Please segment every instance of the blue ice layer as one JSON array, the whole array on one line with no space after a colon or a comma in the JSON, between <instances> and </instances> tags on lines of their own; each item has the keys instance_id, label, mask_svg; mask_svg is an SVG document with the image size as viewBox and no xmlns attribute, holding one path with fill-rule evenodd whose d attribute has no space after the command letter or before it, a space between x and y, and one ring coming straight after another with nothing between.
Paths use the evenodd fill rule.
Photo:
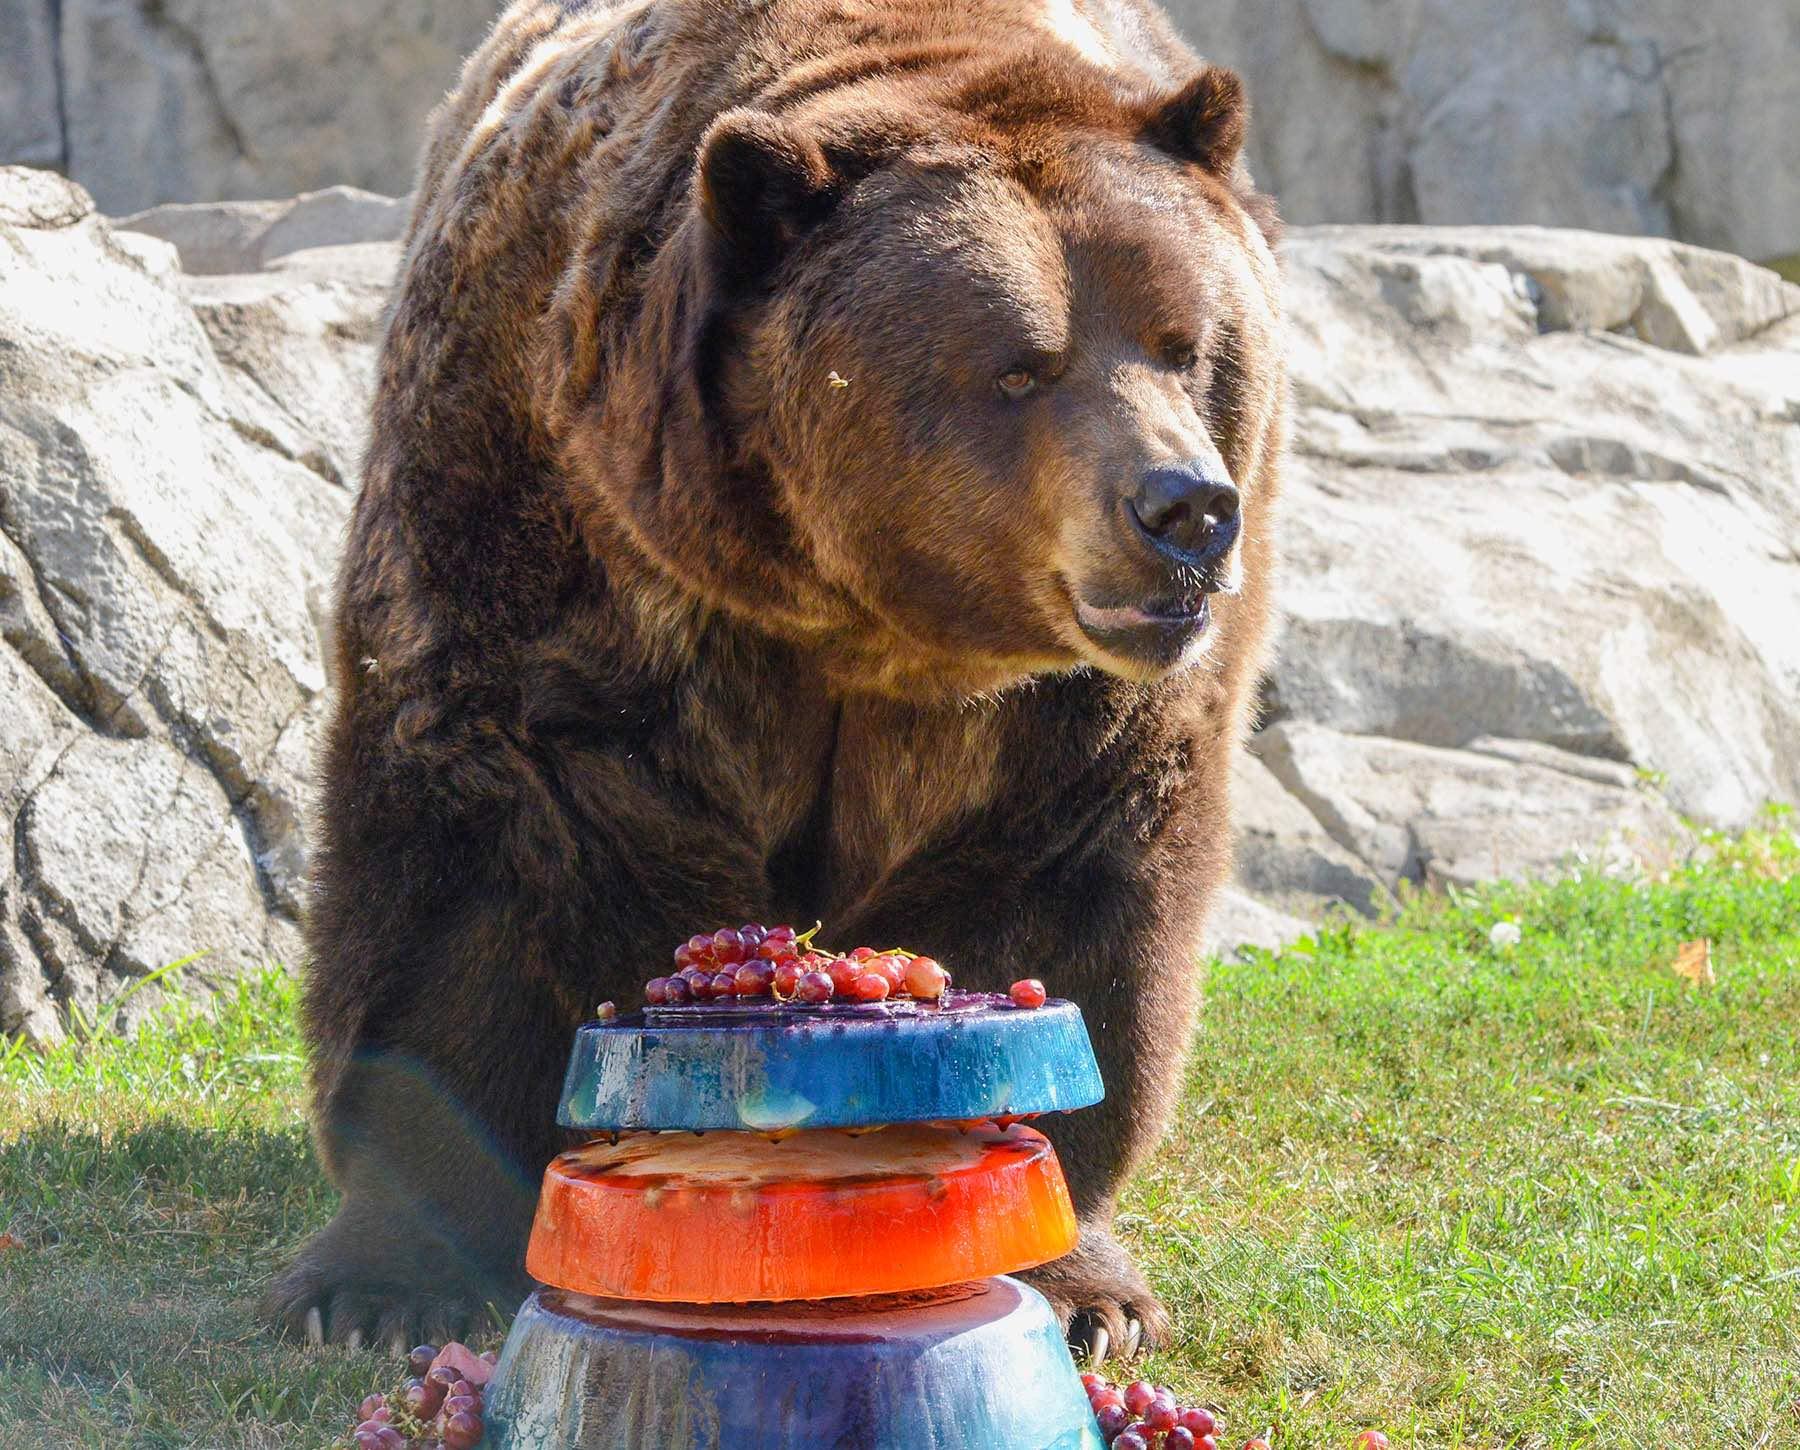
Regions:
<instances>
[{"instance_id":1,"label":"blue ice layer","mask_svg":"<svg viewBox=\"0 0 1800 1450\"><path fill-rule=\"evenodd\" d=\"M525 1301L485 1396L486 1450L813 1450L842 1445L867 1450L1102 1450L1102 1440L1056 1318L1040 1294L1020 1282L1004 1277L966 1286L939 1302L853 1301L791 1306L649 1306L543 1289Z\"/></svg>"},{"instance_id":2,"label":"blue ice layer","mask_svg":"<svg viewBox=\"0 0 1800 1450\"><path fill-rule=\"evenodd\" d=\"M563 1126L597 1130L780 1130L1031 1115L1082 1108L1098 1102L1105 1093L1080 1011L1070 1002L1056 1000L1036 1009L1016 1009L1005 996L953 993L940 1005L913 1002L795 1006L756 1003L659 1008L578 1029L557 1118Z\"/></svg>"}]
</instances>

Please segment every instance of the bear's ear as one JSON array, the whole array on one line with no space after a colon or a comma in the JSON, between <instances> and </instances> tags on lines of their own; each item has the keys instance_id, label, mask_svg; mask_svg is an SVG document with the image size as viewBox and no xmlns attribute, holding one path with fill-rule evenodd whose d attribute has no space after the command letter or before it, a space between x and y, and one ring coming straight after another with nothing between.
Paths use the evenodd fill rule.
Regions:
<instances>
[{"instance_id":1,"label":"bear's ear","mask_svg":"<svg viewBox=\"0 0 1800 1450\"><path fill-rule=\"evenodd\" d=\"M840 184L820 145L775 115L740 108L722 115L709 129L700 146L699 175L700 204L705 219L720 244L723 263L742 280L756 278L773 266L800 235L824 219L836 202Z\"/></svg>"},{"instance_id":2,"label":"bear's ear","mask_svg":"<svg viewBox=\"0 0 1800 1450\"><path fill-rule=\"evenodd\" d=\"M1249 108L1242 80L1236 72L1224 67L1208 65L1181 89L1153 107L1144 127L1144 137L1162 149L1194 162L1218 176L1229 177L1243 147Z\"/></svg>"}]
</instances>

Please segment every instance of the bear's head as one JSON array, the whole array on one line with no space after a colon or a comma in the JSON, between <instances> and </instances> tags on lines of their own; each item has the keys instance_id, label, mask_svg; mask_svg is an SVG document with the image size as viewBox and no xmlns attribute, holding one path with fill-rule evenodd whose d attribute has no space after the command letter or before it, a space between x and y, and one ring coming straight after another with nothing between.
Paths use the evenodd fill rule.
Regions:
<instances>
[{"instance_id":1,"label":"bear's head","mask_svg":"<svg viewBox=\"0 0 1800 1450\"><path fill-rule=\"evenodd\" d=\"M1231 635L1234 598L1261 557L1258 523L1279 446L1284 382L1271 208L1249 188L1239 160L1246 106L1236 75L1210 66L1173 93L1130 93L1033 70L969 82L937 104L726 112L699 146L689 216L620 356L638 360L605 406L573 419L575 467L604 483L612 509L668 578L706 602L805 643L877 688L930 679L973 690L1084 665L1147 681L1202 660Z\"/></svg>"}]
</instances>

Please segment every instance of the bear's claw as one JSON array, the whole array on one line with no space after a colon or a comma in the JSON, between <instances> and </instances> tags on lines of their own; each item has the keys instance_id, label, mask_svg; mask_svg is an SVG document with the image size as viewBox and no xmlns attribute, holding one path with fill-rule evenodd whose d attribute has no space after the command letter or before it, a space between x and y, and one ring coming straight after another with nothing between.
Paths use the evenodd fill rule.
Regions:
<instances>
[{"instance_id":1,"label":"bear's claw","mask_svg":"<svg viewBox=\"0 0 1800 1450\"><path fill-rule=\"evenodd\" d=\"M362 1233L342 1214L303 1246L290 1267L278 1277L265 1296L264 1311L278 1332L309 1346L335 1344L356 1350L372 1344L403 1353L412 1343L460 1338L495 1321L498 1313L489 1297L446 1265L447 1255L422 1257L409 1254L402 1235Z\"/></svg>"},{"instance_id":2,"label":"bear's claw","mask_svg":"<svg viewBox=\"0 0 1800 1450\"><path fill-rule=\"evenodd\" d=\"M1169 1316L1120 1244L1103 1227L1083 1226L1079 1247L1068 1256L1023 1275L1048 1299L1066 1327L1071 1350L1095 1368L1110 1360L1127 1362L1167 1341Z\"/></svg>"}]
</instances>

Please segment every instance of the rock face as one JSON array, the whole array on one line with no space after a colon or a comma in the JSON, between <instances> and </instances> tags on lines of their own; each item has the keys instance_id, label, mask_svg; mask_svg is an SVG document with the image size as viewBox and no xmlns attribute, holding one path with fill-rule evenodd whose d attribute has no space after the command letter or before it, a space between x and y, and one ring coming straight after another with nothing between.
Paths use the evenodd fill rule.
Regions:
<instances>
[{"instance_id":1,"label":"rock face","mask_svg":"<svg viewBox=\"0 0 1800 1450\"><path fill-rule=\"evenodd\" d=\"M1675 237L1764 260L1800 256L1800 86L1800 32L1792 0L1519 0L1166 0L1169 11L1199 49L1246 71L1258 112L1250 146L1257 171L1295 222L1533 223ZM10 0L0 11L0 160L63 168L115 215L164 202L278 196L340 182L398 193L409 185L422 120L500 8L500 0L315 0L312 4L251 5L238 0Z\"/></svg>"},{"instance_id":2,"label":"rock face","mask_svg":"<svg viewBox=\"0 0 1800 1450\"><path fill-rule=\"evenodd\" d=\"M130 212L162 202L288 195L342 182L398 194L409 187L425 116L454 79L462 59L480 41L500 7L496 0L311 0L304 4L245 4L238 0L9 0L0 11L0 160L58 166L84 185L110 214Z\"/></svg>"},{"instance_id":3,"label":"rock face","mask_svg":"<svg viewBox=\"0 0 1800 1450\"><path fill-rule=\"evenodd\" d=\"M1326 907L1376 912L1406 880L1429 885L1667 860L1686 842L1680 818L1740 826L1768 799L1800 800L1800 290L1736 259L1670 243L1526 229L1394 228L1302 228L1287 245L1295 403L1278 657L1265 684L1266 724L1238 764L1239 876L1211 923L1214 946L1280 943ZM310 768L326 687L322 605L356 477L381 308L395 261L393 208L352 194L271 205L163 209L131 221L171 241L103 222L81 190L44 171L0 170L0 1011L0 1030L55 1037L73 1004L90 1011L164 964L206 950L185 978L198 991L296 949Z\"/></svg>"},{"instance_id":4,"label":"rock face","mask_svg":"<svg viewBox=\"0 0 1800 1450\"><path fill-rule=\"evenodd\" d=\"M251 273L290 253L322 247L398 241L403 234L410 206L408 199L390 197L348 186L336 186L288 199L163 205L118 219L117 227L161 238L176 247L182 269L192 275Z\"/></svg>"},{"instance_id":5,"label":"rock face","mask_svg":"<svg viewBox=\"0 0 1800 1450\"><path fill-rule=\"evenodd\" d=\"M1166 0L1185 33L1206 54L1244 69L1257 114L1250 133L1253 166L1296 222L1531 223L1670 236L1764 260L1800 254L1800 174L1794 138L1800 135L1800 26L1792 0L1630 0L1534 0L1505 4L1468 0Z\"/></svg>"},{"instance_id":6,"label":"rock face","mask_svg":"<svg viewBox=\"0 0 1800 1450\"><path fill-rule=\"evenodd\" d=\"M326 681L319 622L354 477L385 277L348 281L299 252L271 272L240 278L184 278L169 244L107 226L80 189L46 171L0 170L0 746L0 1029L54 1038L71 1005L91 1012L155 969L203 950L186 979L202 989L259 960L292 960L303 848L301 797Z\"/></svg>"},{"instance_id":7,"label":"rock face","mask_svg":"<svg viewBox=\"0 0 1800 1450\"><path fill-rule=\"evenodd\" d=\"M1403 880L1436 883L1553 871L1579 853L1595 866L1664 859L1681 844L1678 814L1709 825L1743 826L1770 800L1800 800L1800 290L1734 258L1672 243L1530 229L1326 228L1297 231L1286 248L1296 409L1283 524L1282 632L1266 695L1268 721L1238 779L1241 884L1295 912L1336 900L1367 912Z\"/></svg>"}]
</instances>

